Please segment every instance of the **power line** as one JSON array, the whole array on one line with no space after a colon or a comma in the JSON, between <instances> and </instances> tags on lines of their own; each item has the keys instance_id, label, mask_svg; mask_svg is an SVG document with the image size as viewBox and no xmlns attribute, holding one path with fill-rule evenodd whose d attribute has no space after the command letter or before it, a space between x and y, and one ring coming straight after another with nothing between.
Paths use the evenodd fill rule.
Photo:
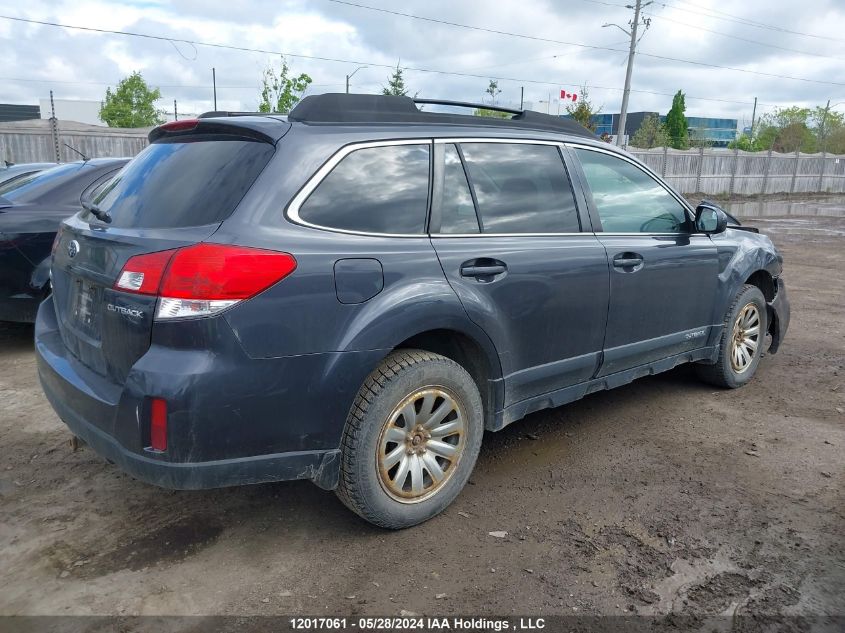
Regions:
<instances>
[{"instance_id":1,"label":"power line","mask_svg":"<svg viewBox=\"0 0 845 633\"><path fill-rule=\"evenodd\" d=\"M733 35L680 21L661 15L650 13L645 13L650 17L684 26L698 30L745 42L798 54L842 61L843 58L805 51L790 48Z\"/></svg>"},{"instance_id":2,"label":"power line","mask_svg":"<svg viewBox=\"0 0 845 633\"><path fill-rule=\"evenodd\" d=\"M7 77L0 77L0 81L7 81L52 84L112 86L118 82L93 82ZM547 86L570 86L581 87L577 84L545 81L522 78L500 77L492 77L496 79L516 83L526 83ZM714 102L750 106L753 102L736 100L700 97L685 95L685 98L689 100ZM148 82L159 88L188 88L207 89L208 85L192 85L158 84L153 81ZM644 94L673 97L674 93L631 88L631 91ZM623 88L608 86L588 85L588 89L616 91L621 92ZM234 89L255 89L255 86L248 86L232 85L230 86L218 86L219 88ZM444 71L432 71L409 68L403 68L403 70L449 74L457 74ZM344 86L342 82L330 84L310 84L309 88L313 87ZM468 76L474 78L491 78L487 75L469 75L465 73L456 73L462 76ZM378 82L368 82L360 85L378 85ZM774 107L776 104L759 104Z\"/></svg>"},{"instance_id":3,"label":"power line","mask_svg":"<svg viewBox=\"0 0 845 633\"><path fill-rule=\"evenodd\" d=\"M602 50L628 54L626 50L603 46L583 44L500 30L470 25L406 13L398 11L356 3L346 0L325 0L333 3L434 23L471 30L547 43L552 43L595 50ZM710 68L725 70L775 78L830 85L845 86L845 83L835 82L756 71L667 56L640 52L640 56L667 61L672 61Z\"/></svg>"},{"instance_id":4,"label":"power line","mask_svg":"<svg viewBox=\"0 0 845 633\"><path fill-rule=\"evenodd\" d=\"M646 15L681 25L738 40L795 53L811 56L840 60L843 58L794 49L756 40L745 38L679 21L649 11ZM704 9L709 12L718 13L735 19L726 21L733 22L744 25L783 31L780 27L774 27L719 11L715 9ZM585 2L600 5L625 9L630 8L626 5L596 0L579 0ZM662 8L673 8L679 11L690 13L690 11L679 6L667 4L658 0L654 2ZM695 14L718 19L718 16L694 12ZM826 38L836 41L842 41L834 38ZM689 3L684 3L693 6L700 6ZM792 33L801 34L798 32L784 31ZM823 37L821 36L809 35L813 37Z\"/></svg>"},{"instance_id":5,"label":"power line","mask_svg":"<svg viewBox=\"0 0 845 633\"><path fill-rule=\"evenodd\" d=\"M656 4L669 8L674 8L678 10L697 15L758 28L796 35L839 42L845 42L844 39L787 29L779 26L764 23L737 16L713 9L706 8L692 3L681 3L700 8L707 12L697 11L679 6L670 2L656 0Z\"/></svg>"},{"instance_id":6,"label":"power line","mask_svg":"<svg viewBox=\"0 0 845 633\"><path fill-rule=\"evenodd\" d=\"M214 43L152 35L133 32L84 27L0 15L0 19L7 19L21 22L107 34L136 37L161 41L176 41L196 45L242 52L250 52L299 58L348 64L355 64L392 69L395 65L373 62L316 56ZM484 79L490 79L489 75L478 74L413 67L404 67L405 71ZM576 83L555 82L516 77L497 76L492 78L518 83L552 86L580 86ZM688 99L747 105L751 102L723 99L687 96ZM664 96L673 96L673 94L632 88L632 92ZM596 89L622 91L619 87L591 86ZM41 80L6 78L13 81L39 81ZM83 84L84 82L72 82Z\"/></svg>"}]
</instances>

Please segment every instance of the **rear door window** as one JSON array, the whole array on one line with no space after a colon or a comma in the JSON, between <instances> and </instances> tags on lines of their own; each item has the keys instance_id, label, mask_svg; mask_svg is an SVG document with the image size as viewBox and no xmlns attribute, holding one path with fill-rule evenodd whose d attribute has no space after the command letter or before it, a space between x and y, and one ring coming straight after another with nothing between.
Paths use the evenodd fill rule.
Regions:
<instances>
[{"instance_id":1,"label":"rear door window","mask_svg":"<svg viewBox=\"0 0 845 633\"><path fill-rule=\"evenodd\" d=\"M299 220L321 227L367 233L418 234L424 233L429 194L430 144L404 144L358 149L345 156L320 183L301 206L298 212Z\"/></svg>"},{"instance_id":2,"label":"rear door window","mask_svg":"<svg viewBox=\"0 0 845 633\"><path fill-rule=\"evenodd\" d=\"M573 191L559 149L552 145L520 143L463 143L461 147L469 176L476 197L482 233L569 233L581 230Z\"/></svg>"},{"instance_id":3,"label":"rear door window","mask_svg":"<svg viewBox=\"0 0 845 633\"><path fill-rule=\"evenodd\" d=\"M461 158L455 145L450 144L445 147L444 156L443 196L441 206L441 216L440 233L452 234L479 233L479 226L471 193Z\"/></svg>"},{"instance_id":4,"label":"rear door window","mask_svg":"<svg viewBox=\"0 0 845 633\"><path fill-rule=\"evenodd\" d=\"M128 164L96 194L92 201L112 216L111 226L123 228L174 228L219 223L230 215L272 157L275 150L273 145L259 141L197 135L197 137L184 137L174 142L157 142L150 145ZM96 221L88 211L83 219Z\"/></svg>"}]
</instances>

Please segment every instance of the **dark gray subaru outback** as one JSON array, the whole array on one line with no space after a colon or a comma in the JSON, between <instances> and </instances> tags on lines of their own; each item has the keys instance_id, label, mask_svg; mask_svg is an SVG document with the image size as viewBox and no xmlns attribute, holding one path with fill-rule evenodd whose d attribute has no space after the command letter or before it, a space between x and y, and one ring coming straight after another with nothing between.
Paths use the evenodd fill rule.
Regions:
<instances>
[{"instance_id":1,"label":"dark gray subaru outback","mask_svg":"<svg viewBox=\"0 0 845 633\"><path fill-rule=\"evenodd\" d=\"M72 432L137 479L170 488L189 489L310 478L371 523L395 529L434 517L457 496L473 469L485 429L493 432L529 414L692 361L704 380L728 388L749 382L765 351L776 352L789 323L789 308L781 277L782 259L769 239L746 227L728 224L724 211L710 204L694 209L645 166L569 121L530 112L515 112L506 120L421 111L410 98L355 95L306 97L288 116L219 113L163 125L150 132L150 146L125 167L84 211L65 221L55 243L52 270L53 294L40 306L35 334L40 378L48 399Z\"/></svg>"}]
</instances>

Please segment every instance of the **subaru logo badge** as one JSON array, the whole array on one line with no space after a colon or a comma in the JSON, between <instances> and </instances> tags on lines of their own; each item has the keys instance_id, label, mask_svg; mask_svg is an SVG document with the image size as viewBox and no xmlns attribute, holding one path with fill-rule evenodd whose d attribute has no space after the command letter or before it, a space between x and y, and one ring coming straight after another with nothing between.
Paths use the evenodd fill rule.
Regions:
<instances>
[{"instance_id":1,"label":"subaru logo badge","mask_svg":"<svg viewBox=\"0 0 845 633\"><path fill-rule=\"evenodd\" d=\"M73 258L79 253L80 247L79 243L75 240L71 240L67 247L67 251L69 258Z\"/></svg>"}]
</instances>

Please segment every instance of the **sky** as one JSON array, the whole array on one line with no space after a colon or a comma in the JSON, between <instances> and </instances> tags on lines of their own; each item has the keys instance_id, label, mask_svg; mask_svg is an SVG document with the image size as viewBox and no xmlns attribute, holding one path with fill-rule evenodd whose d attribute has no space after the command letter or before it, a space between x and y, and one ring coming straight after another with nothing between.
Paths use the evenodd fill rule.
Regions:
<instances>
[{"instance_id":1,"label":"sky","mask_svg":"<svg viewBox=\"0 0 845 633\"><path fill-rule=\"evenodd\" d=\"M3 61L0 71L0 103L36 103L53 89L55 98L101 100L106 89L136 69L163 94L158 107L172 111L175 98L181 115L212 110L212 67L216 69L218 109L253 110L257 107L263 68L277 63L282 52L295 75L304 71L314 79L307 93L343 92L346 75L355 72L350 84L353 92L379 92L398 62L404 69L407 88L421 97L481 102L491 77L499 82L498 104L518 106L522 88L526 104L540 111L564 112L566 103L559 100L560 89L583 95L584 84L594 105L609 113L620 111L629 39L622 31L634 15L623 0L351 0L347 3L330 0L140 0L136 1L66 0L51 2L13 0L0 8L0 15L100 29L124 31L263 51L233 50L175 41L99 33L0 19ZM628 112L647 110L665 114L677 89L686 92L687 115L737 118L740 128L751 123L754 98L759 98L757 116L778 107L824 105L829 98L835 110L845 109L845 0L745 0L736 3L723 0L667 0L646 5L642 17L650 21L638 44ZM365 6L411 14L416 18L376 11ZM739 69L712 68L702 63Z\"/></svg>"}]
</instances>

